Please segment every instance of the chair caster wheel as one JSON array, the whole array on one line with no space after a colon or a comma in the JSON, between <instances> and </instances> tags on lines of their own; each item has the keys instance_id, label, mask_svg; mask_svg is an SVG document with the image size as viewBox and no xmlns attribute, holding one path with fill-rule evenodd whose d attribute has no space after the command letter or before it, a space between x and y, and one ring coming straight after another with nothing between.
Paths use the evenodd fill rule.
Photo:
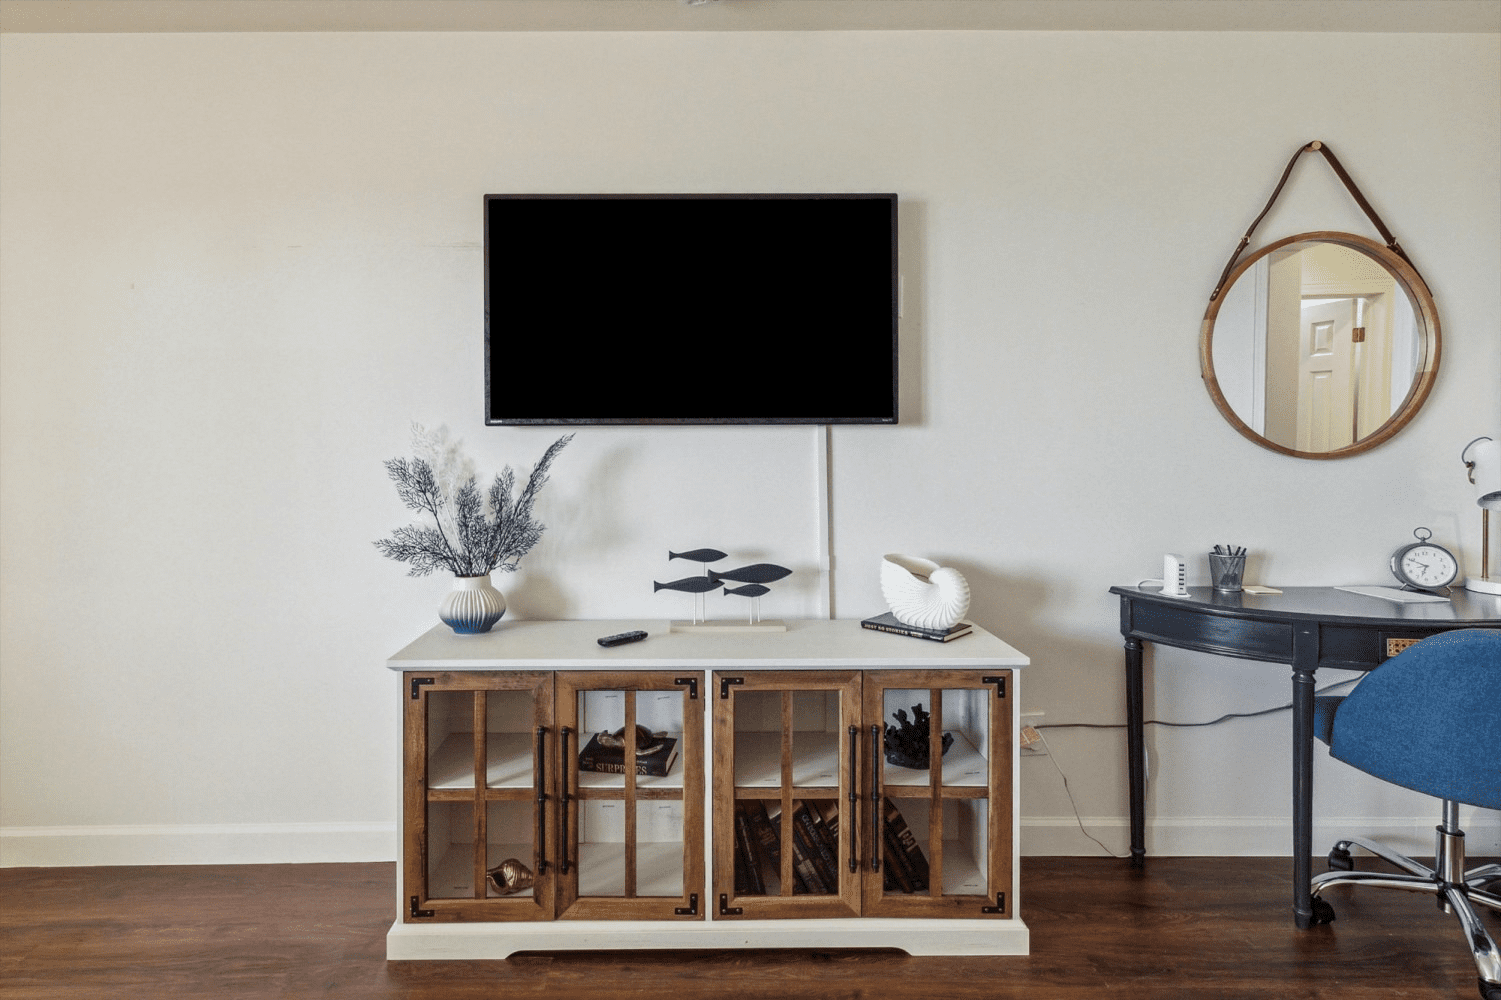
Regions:
<instances>
[{"instance_id":1,"label":"chair caster wheel","mask_svg":"<svg viewBox=\"0 0 1501 1000\"><path fill-rule=\"evenodd\" d=\"M1315 926L1332 923L1336 920L1336 915L1332 906L1321 898L1313 898L1312 903L1312 916L1310 926Z\"/></svg>"},{"instance_id":2,"label":"chair caster wheel","mask_svg":"<svg viewBox=\"0 0 1501 1000\"><path fill-rule=\"evenodd\" d=\"M1483 1000L1501 1000L1501 984L1492 983L1480 978L1478 981L1480 994Z\"/></svg>"},{"instance_id":3,"label":"chair caster wheel","mask_svg":"<svg viewBox=\"0 0 1501 1000\"><path fill-rule=\"evenodd\" d=\"M1336 847L1328 854L1328 870L1349 872L1354 870L1353 858L1348 850Z\"/></svg>"}]
</instances>

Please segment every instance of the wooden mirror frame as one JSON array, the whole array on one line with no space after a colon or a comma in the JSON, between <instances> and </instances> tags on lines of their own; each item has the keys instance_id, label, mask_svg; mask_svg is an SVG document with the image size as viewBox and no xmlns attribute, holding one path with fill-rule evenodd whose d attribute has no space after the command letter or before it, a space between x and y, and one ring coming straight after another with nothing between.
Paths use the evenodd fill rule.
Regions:
<instances>
[{"instance_id":1,"label":"wooden mirror frame","mask_svg":"<svg viewBox=\"0 0 1501 1000\"><path fill-rule=\"evenodd\" d=\"M1408 423L1423 405L1436 379L1441 351L1441 336L1437 310L1428 288L1414 267L1404 258L1380 243L1354 234L1332 231L1316 231L1291 236L1264 247L1239 263L1224 281L1220 292L1211 299L1201 326L1200 343L1201 375L1212 400L1225 419L1244 437L1267 449L1294 457L1319 460L1349 457L1369 451L1392 437ZM1375 431L1351 444L1325 452L1300 451L1277 443L1251 429L1230 406L1220 388L1212 360L1212 346L1214 325L1226 293L1241 276L1259 260L1294 243L1332 243L1361 253L1379 262L1406 293L1414 309L1424 347L1414 379L1403 401Z\"/></svg>"}]
</instances>

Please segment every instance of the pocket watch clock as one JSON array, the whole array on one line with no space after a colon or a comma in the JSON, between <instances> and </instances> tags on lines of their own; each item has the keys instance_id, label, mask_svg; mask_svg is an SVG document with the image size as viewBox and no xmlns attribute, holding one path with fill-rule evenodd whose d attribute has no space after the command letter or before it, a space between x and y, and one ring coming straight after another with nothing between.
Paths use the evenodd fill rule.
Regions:
<instances>
[{"instance_id":1,"label":"pocket watch clock","mask_svg":"<svg viewBox=\"0 0 1501 1000\"><path fill-rule=\"evenodd\" d=\"M1458 562L1454 555L1444 547L1430 541L1433 533L1425 527L1419 527L1413 532L1418 541L1401 546L1391 555L1389 564L1392 574L1407 588L1428 591L1440 590L1448 587L1458 575Z\"/></svg>"}]
</instances>

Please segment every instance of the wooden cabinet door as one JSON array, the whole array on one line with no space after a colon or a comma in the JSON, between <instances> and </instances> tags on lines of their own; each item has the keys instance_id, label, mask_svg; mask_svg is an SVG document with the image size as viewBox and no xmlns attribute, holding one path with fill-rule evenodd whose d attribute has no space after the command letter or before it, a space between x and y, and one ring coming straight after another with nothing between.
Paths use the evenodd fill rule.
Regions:
<instances>
[{"instance_id":1,"label":"wooden cabinet door","mask_svg":"<svg viewBox=\"0 0 1501 1000\"><path fill-rule=\"evenodd\" d=\"M543 921L553 919L555 908L555 851L550 826L556 794L558 734L553 722L553 674L549 672L434 672L404 672L404 803L403 884L407 898L403 911L404 921ZM520 883L505 876L522 871Z\"/></svg>"},{"instance_id":2,"label":"wooden cabinet door","mask_svg":"<svg viewBox=\"0 0 1501 1000\"><path fill-rule=\"evenodd\" d=\"M707 696L713 700L714 845L713 856L715 919L855 916L859 914L858 824L852 811L857 781L853 740L859 736L860 674L855 671L728 671L714 673Z\"/></svg>"},{"instance_id":3,"label":"wooden cabinet door","mask_svg":"<svg viewBox=\"0 0 1501 1000\"><path fill-rule=\"evenodd\" d=\"M703 920L704 864L704 774L702 673L632 672L559 672L556 677L556 711L562 750L558 761L561 847L558 860L559 916L564 919Z\"/></svg>"},{"instance_id":4,"label":"wooden cabinet door","mask_svg":"<svg viewBox=\"0 0 1501 1000\"><path fill-rule=\"evenodd\" d=\"M1012 917L1012 752L1011 671L867 671L863 683L864 789L863 832L869 848L863 868L862 914L870 917Z\"/></svg>"}]
</instances>

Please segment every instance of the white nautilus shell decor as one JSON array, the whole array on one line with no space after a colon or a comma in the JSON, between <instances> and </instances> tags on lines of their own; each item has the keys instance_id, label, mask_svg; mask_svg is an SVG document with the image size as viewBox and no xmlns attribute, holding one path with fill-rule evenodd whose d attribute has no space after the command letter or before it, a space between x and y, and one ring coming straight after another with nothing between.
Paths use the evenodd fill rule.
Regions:
<instances>
[{"instance_id":1,"label":"white nautilus shell decor","mask_svg":"<svg viewBox=\"0 0 1501 1000\"><path fill-rule=\"evenodd\" d=\"M944 567L926 559L898 554L888 554L883 557L880 578L882 593L894 616L903 623L921 628L946 630L962 619L968 611L970 603L970 588L964 577L956 569Z\"/></svg>"}]
</instances>

